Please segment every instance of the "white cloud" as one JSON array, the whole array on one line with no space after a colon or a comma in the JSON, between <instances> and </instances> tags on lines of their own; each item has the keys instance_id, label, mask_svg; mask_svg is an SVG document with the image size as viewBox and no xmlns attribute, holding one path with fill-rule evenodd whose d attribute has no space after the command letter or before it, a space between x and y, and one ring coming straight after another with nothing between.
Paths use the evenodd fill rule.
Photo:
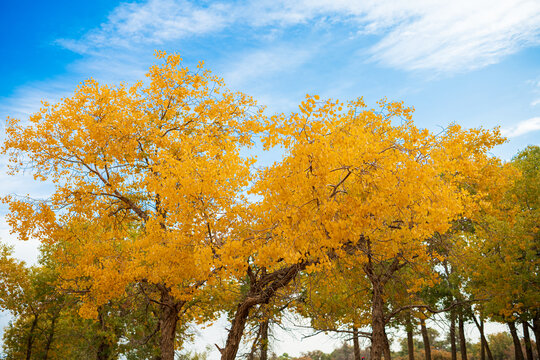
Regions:
<instances>
[{"instance_id":1,"label":"white cloud","mask_svg":"<svg viewBox=\"0 0 540 360\"><path fill-rule=\"evenodd\" d=\"M73 51L81 53L94 53L96 48L111 47L125 47L134 48L150 44L161 44L169 40L173 40L192 35L199 35L223 29L228 22L227 12L230 6L226 4L214 3L206 7L197 6L185 0L150 0L144 3L125 3L118 6L110 15L107 22L103 24L98 28L88 32L81 40L65 39L58 39L59 44Z\"/></svg>"},{"instance_id":2,"label":"white cloud","mask_svg":"<svg viewBox=\"0 0 540 360\"><path fill-rule=\"evenodd\" d=\"M293 71L310 59L314 51L313 49L302 48L289 46L275 46L277 47L259 49L251 52L237 54L227 67L228 69L223 76L227 81L227 84L232 87L237 87L245 84L246 81L253 82L253 80L262 77L268 77L280 72L288 72Z\"/></svg>"},{"instance_id":3,"label":"white cloud","mask_svg":"<svg viewBox=\"0 0 540 360\"><path fill-rule=\"evenodd\" d=\"M512 127L507 128L503 128L501 131L502 135L511 138L517 137L528 133L540 130L540 117L534 117L520 122L516 125Z\"/></svg>"},{"instance_id":4,"label":"white cloud","mask_svg":"<svg viewBox=\"0 0 540 360\"><path fill-rule=\"evenodd\" d=\"M498 62L505 56L516 52L525 47L540 44L540 2L533 0L456 0L451 2L443 1L417 0L404 1L396 0L377 1L327 0L307 0L289 1L263 0L232 3L228 2L205 2L201 5L184 0L150 0L145 3L132 3L120 5L99 28L91 31L79 40L59 40L62 45L74 51L87 53L101 47L134 47L150 44L154 45L187 37L221 32L234 25L243 25L253 28L283 28L322 19L327 23L344 22L355 24L359 35L367 33L379 35L380 39L368 51L371 60L388 66L409 70L427 69L442 72L454 72L470 70Z\"/></svg>"}]
</instances>

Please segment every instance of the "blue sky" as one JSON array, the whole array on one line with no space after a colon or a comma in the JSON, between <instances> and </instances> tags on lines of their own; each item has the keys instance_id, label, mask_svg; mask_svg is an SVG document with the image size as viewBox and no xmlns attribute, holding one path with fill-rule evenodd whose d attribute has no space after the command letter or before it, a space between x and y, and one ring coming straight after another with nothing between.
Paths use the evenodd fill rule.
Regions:
<instances>
[{"instance_id":1,"label":"blue sky","mask_svg":"<svg viewBox=\"0 0 540 360\"><path fill-rule=\"evenodd\" d=\"M5 1L0 4L0 34L2 42L0 97L0 117L12 116L24 119L39 108L40 100L55 101L70 94L81 80L92 77L106 83L130 82L142 78L149 65L153 63L153 51L157 49L180 53L188 67L202 60L232 88L252 95L268 108L268 113L293 111L307 93L345 100L363 95L369 105L383 97L403 101L416 109L414 119L419 126L434 130L441 129L453 122L469 127L501 127L509 142L494 150L494 154L508 160L519 150L530 144L540 144L540 2L536 0L456 0L451 2L427 0L368 0L364 1L330 0L187 1L157 0L127 2L107 0L77 1ZM45 194L48 187L34 184L26 177L10 178L1 173L2 193ZM17 256L32 261L36 256L36 244L30 243L16 245ZM6 241L13 241L4 221L0 221L0 236Z\"/></svg>"}]
</instances>

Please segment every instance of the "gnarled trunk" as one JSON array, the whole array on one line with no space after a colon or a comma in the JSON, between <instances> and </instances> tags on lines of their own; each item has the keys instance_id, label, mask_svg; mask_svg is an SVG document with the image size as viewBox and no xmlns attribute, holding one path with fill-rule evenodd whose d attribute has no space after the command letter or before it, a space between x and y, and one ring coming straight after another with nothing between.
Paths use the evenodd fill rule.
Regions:
<instances>
[{"instance_id":1,"label":"gnarled trunk","mask_svg":"<svg viewBox=\"0 0 540 360\"><path fill-rule=\"evenodd\" d=\"M236 356L250 310L255 306L260 304L267 303L275 295L276 291L286 286L295 278L298 273L306 268L306 266L313 264L313 262L302 262L275 271L271 273L262 272L257 280L257 275L253 273L252 269L248 266L248 276L250 280L250 289L248 293L237 307L228 335L225 348L220 349L221 355L221 360L234 360Z\"/></svg>"},{"instance_id":2,"label":"gnarled trunk","mask_svg":"<svg viewBox=\"0 0 540 360\"><path fill-rule=\"evenodd\" d=\"M426 325L425 324L425 320L421 318L420 322L421 326L421 331L423 339L425 355L425 359L427 360L431 360L431 351L429 338Z\"/></svg>"},{"instance_id":3,"label":"gnarled trunk","mask_svg":"<svg viewBox=\"0 0 540 360\"><path fill-rule=\"evenodd\" d=\"M159 286L161 294L160 299L160 340L161 360L174 360L175 350L175 341L177 324L179 319L178 314L180 307L184 304L176 302L172 295L170 294L170 290L163 286Z\"/></svg>"},{"instance_id":4,"label":"gnarled trunk","mask_svg":"<svg viewBox=\"0 0 540 360\"><path fill-rule=\"evenodd\" d=\"M512 321L507 323L511 333L514 345L515 356L515 360L524 360L524 356L521 348L521 344L519 338L517 334L517 330L514 321Z\"/></svg>"}]
</instances>

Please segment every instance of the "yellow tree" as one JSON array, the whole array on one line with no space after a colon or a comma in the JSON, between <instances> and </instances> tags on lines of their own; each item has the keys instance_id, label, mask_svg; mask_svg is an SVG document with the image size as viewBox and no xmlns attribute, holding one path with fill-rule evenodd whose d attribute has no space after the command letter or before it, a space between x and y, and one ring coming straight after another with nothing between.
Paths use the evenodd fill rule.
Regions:
<instances>
[{"instance_id":1,"label":"yellow tree","mask_svg":"<svg viewBox=\"0 0 540 360\"><path fill-rule=\"evenodd\" d=\"M44 103L42 108L25 123L8 117L3 153L10 154L12 172L31 169L36 179L52 181L56 188L49 201L31 202L8 197L11 214L8 220L21 239L32 237L51 243L63 241L65 251L76 251L77 264L66 277L79 279L85 291L82 314L96 317L96 309L108 300L122 295L128 284L137 283L152 284L157 290L160 297L151 299L161 307L160 331L161 359L173 360L175 336L179 312L197 292L220 268L219 249L233 233L231 229L238 220L238 212L245 200L240 194L250 179L250 169L253 159L242 157L240 150L251 145L253 133L259 131L262 111L249 96L227 90L222 80L203 69L201 63L194 72L181 65L181 57L158 52L156 57L163 60L163 65L151 67L145 80L130 86L123 84L117 86L101 85L94 80L88 80L80 85L72 96L54 104Z\"/></svg>"},{"instance_id":2,"label":"yellow tree","mask_svg":"<svg viewBox=\"0 0 540 360\"><path fill-rule=\"evenodd\" d=\"M387 341L384 329L384 288L394 274L412 261L427 261L426 241L436 233L444 233L451 227L451 221L473 209L473 201L481 199L483 194L473 194L461 185L472 179L486 167L492 166L495 161L486 157L486 151L502 141L497 132L478 129L464 130L455 124L439 135L415 127L411 119L412 110L399 103L380 102L378 109L367 109L361 99L344 104L338 101L319 102L317 96L307 98L300 107L300 112L275 118L275 127L267 139L267 146L280 145L287 151L283 160L266 170L254 190L263 197L259 213L271 235L267 236L264 244L256 254L256 261L261 263L272 260L287 263L300 263L308 259L320 263L353 253L371 284L372 359L380 359ZM416 288L423 286L429 279L418 278Z\"/></svg>"},{"instance_id":3,"label":"yellow tree","mask_svg":"<svg viewBox=\"0 0 540 360\"><path fill-rule=\"evenodd\" d=\"M481 305L484 312L496 320L502 320L508 323L514 339L516 354L516 358L523 358L514 322L519 318L523 323L528 358L532 358L532 349L529 337L528 320L538 323L533 328L536 337L540 336L539 322L540 316L540 303L539 299L540 283L538 276L540 265L538 254L540 247L540 158L540 146L530 146L518 154L507 164L491 177L492 181L485 182L485 191L490 194L491 201L475 213L475 233L462 237L462 245L456 255L456 261L469 279L469 291L479 298L486 299Z\"/></svg>"}]
</instances>

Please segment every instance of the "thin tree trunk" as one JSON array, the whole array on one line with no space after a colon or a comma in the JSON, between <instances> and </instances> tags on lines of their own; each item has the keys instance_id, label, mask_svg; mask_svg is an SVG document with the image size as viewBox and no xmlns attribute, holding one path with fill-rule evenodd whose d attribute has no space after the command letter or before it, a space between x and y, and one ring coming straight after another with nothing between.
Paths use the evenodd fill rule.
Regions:
<instances>
[{"instance_id":1,"label":"thin tree trunk","mask_svg":"<svg viewBox=\"0 0 540 360\"><path fill-rule=\"evenodd\" d=\"M354 326L353 327L353 340L354 356L354 360L361 360L361 356L359 343L358 328Z\"/></svg>"},{"instance_id":2,"label":"thin tree trunk","mask_svg":"<svg viewBox=\"0 0 540 360\"><path fill-rule=\"evenodd\" d=\"M391 360L391 353L390 346L386 332L384 332L384 345L383 352L385 360Z\"/></svg>"},{"instance_id":3,"label":"thin tree trunk","mask_svg":"<svg viewBox=\"0 0 540 360\"><path fill-rule=\"evenodd\" d=\"M407 341L408 356L409 360L414 360L414 344L413 331L413 327L411 321L411 316L410 311L407 315L406 321Z\"/></svg>"},{"instance_id":4,"label":"thin tree trunk","mask_svg":"<svg viewBox=\"0 0 540 360\"><path fill-rule=\"evenodd\" d=\"M467 354L466 341L464 329L463 309L461 307L458 313L458 319L459 333L460 345L461 359L463 360L467 360Z\"/></svg>"},{"instance_id":5,"label":"thin tree trunk","mask_svg":"<svg viewBox=\"0 0 540 360\"><path fill-rule=\"evenodd\" d=\"M34 318L32 322L31 327L27 341L26 360L30 360L31 359L31 355L34 338L34 332L38 322L38 315L34 314Z\"/></svg>"},{"instance_id":6,"label":"thin tree trunk","mask_svg":"<svg viewBox=\"0 0 540 360\"><path fill-rule=\"evenodd\" d=\"M540 358L540 313L538 312L537 312L533 320L533 333L534 331L536 345L538 357Z\"/></svg>"},{"instance_id":7,"label":"thin tree trunk","mask_svg":"<svg viewBox=\"0 0 540 360\"><path fill-rule=\"evenodd\" d=\"M525 346L527 357L528 360L533 360L533 356L532 347L528 325L527 321L522 321L524 337Z\"/></svg>"},{"instance_id":8,"label":"thin tree trunk","mask_svg":"<svg viewBox=\"0 0 540 360\"><path fill-rule=\"evenodd\" d=\"M425 326L425 321L424 319L420 319L421 331L423 339L424 346L425 358L427 360L431 360L431 351L429 338L426 325Z\"/></svg>"},{"instance_id":9,"label":"thin tree trunk","mask_svg":"<svg viewBox=\"0 0 540 360\"><path fill-rule=\"evenodd\" d=\"M261 325L261 343L260 360L268 360L268 356L269 334L269 321L267 318Z\"/></svg>"},{"instance_id":10,"label":"thin tree trunk","mask_svg":"<svg viewBox=\"0 0 540 360\"><path fill-rule=\"evenodd\" d=\"M480 360L486 360L485 347L485 343L482 339L481 341L480 348Z\"/></svg>"},{"instance_id":11,"label":"thin tree trunk","mask_svg":"<svg viewBox=\"0 0 540 360\"><path fill-rule=\"evenodd\" d=\"M52 344L55 331L55 327L57 319L59 316L59 312L58 314L54 314L51 320L51 328L49 333L47 339L46 345L44 351L44 355L43 359L46 360L48 359L48 355L50 348Z\"/></svg>"},{"instance_id":12,"label":"thin tree trunk","mask_svg":"<svg viewBox=\"0 0 540 360\"><path fill-rule=\"evenodd\" d=\"M450 330L449 332L450 336L451 350L451 354L452 360L457 360L457 354L456 333L456 321L455 310L451 309L453 310L450 310Z\"/></svg>"},{"instance_id":13,"label":"thin tree trunk","mask_svg":"<svg viewBox=\"0 0 540 360\"><path fill-rule=\"evenodd\" d=\"M484 322L482 317L480 317L479 323L474 314L472 316L473 320L479 331L481 336L481 354L482 360L486 359L485 358L485 354L487 354L487 356L488 360L493 360L493 358L489 345L485 336L484 329Z\"/></svg>"},{"instance_id":14,"label":"thin tree trunk","mask_svg":"<svg viewBox=\"0 0 540 360\"><path fill-rule=\"evenodd\" d=\"M524 356L522 351L521 346L520 340L517 334L517 330L514 321L512 321L507 323L509 327L512 337L514 345L515 355L515 360L524 360Z\"/></svg>"},{"instance_id":15,"label":"thin tree trunk","mask_svg":"<svg viewBox=\"0 0 540 360\"><path fill-rule=\"evenodd\" d=\"M176 329L179 318L178 313L183 303L177 303L168 289L164 286L160 286L161 297L160 298L160 340L161 360L174 360L175 350L175 345Z\"/></svg>"}]
</instances>

